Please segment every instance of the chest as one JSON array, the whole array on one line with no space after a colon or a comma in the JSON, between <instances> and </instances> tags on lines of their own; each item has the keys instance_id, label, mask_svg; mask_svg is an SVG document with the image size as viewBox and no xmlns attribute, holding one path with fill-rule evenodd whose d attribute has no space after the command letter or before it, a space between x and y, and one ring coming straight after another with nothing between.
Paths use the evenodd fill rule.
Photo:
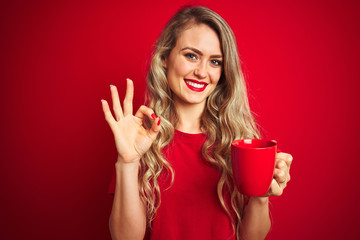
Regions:
<instances>
[{"instance_id":1,"label":"chest","mask_svg":"<svg viewBox=\"0 0 360 240\"><path fill-rule=\"evenodd\" d=\"M192 196L193 198L198 197L202 198L206 196L213 197L217 195L217 185L220 178L220 171L205 159L202 154L202 144L185 142L174 142L164 151L164 155L169 163L170 163L174 171L174 181L172 186L164 192L165 194L169 193L181 196L188 195ZM167 189L169 184L169 176L165 177L165 174L159 183L162 185L162 189Z\"/></svg>"}]
</instances>

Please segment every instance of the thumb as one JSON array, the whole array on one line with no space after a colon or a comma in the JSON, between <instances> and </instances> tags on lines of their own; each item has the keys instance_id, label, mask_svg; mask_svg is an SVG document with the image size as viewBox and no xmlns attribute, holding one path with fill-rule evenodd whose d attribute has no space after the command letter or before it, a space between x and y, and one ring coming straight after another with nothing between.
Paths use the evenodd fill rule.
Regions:
<instances>
[{"instance_id":1,"label":"thumb","mask_svg":"<svg viewBox=\"0 0 360 240\"><path fill-rule=\"evenodd\" d=\"M278 182L274 179L272 179L272 180L269 191L269 195L272 196L281 196L283 192L283 189L279 186Z\"/></svg>"},{"instance_id":2,"label":"thumb","mask_svg":"<svg viewBox=\"0 0 360 240\"><path fill-rule=\"evenodd\" d=\"M161 126L160 127L161 121L161 117L156 117L158 118L155 118L150 129L149 130L149 135L153 142L155 140L159 132L160 132Z\"/></svg>"}]
</instances>

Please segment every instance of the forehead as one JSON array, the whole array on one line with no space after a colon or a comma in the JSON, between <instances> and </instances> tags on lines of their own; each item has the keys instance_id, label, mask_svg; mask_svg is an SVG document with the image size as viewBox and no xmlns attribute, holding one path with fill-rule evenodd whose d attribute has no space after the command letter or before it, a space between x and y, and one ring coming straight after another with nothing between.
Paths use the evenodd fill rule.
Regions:
<instances>
[{"instance_id":1,"label":"forehead","mask_svg":"<svg viewBox=\"0 0 360 240\"><path fill-rule=\"evenodd\" d=\"M206 24L193 24L181 31L177 40L175 48L179 48L181 49L185 47L191 47L196 48L205 54L207 53L221 55L222 52L219 38L216 32Z\"/></svg>"}]
</instances>

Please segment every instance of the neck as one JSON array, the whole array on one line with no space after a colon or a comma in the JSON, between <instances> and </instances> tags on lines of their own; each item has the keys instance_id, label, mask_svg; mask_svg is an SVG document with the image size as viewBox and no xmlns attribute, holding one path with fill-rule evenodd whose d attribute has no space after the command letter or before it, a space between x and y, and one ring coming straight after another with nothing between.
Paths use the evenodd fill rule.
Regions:
<instances>
[{"instance_id":1,"label":"neck","mask_svg":"<svg viewBox=\"0 0 360 240\"><path fill-rule=\"evenodd\" d=\"M178 122L175 128L181 132L197 134L195 133L202 133L202 131L200 125L200 119L205 107L205 102L198 104L188 104L180 103L177 101L175 101L175 107L178 118Z\"/></svg>"}]
</instances>

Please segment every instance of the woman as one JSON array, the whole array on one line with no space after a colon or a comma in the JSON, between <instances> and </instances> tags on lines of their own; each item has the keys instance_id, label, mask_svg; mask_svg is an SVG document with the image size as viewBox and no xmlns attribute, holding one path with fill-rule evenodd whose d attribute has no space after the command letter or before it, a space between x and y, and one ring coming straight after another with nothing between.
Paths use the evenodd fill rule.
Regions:
<instances>
[{"instance_id":1,"label":"woman","mask_svg":"<svg viewBox=\"0 0 360 240\"><path fill-rule=\"evenodd\" d=\"M277 154L273 181L268 194L263 197L254 197L246 198L238 192L234 184L231 168L230 148L232 140L246 138L260 138L259 133L249 107L245 85L240 67L235 38L229 26L218 14L205 7L187 7L178 11L166 26L156 44L147 78L148 106L143 106L133 115L132 103L134 87L132 81L128 79L125 99L122 109L116 87L111 86L114 117L111 112L107 101L101 100L105 117L113 132L118 153L113 206L110 218L110 229L113 239L264 239L271 226L269 217L268 196L280 196L290 178L289 171L292 159L291 155L283 153Z\"/></svg>"}]
</instances>

